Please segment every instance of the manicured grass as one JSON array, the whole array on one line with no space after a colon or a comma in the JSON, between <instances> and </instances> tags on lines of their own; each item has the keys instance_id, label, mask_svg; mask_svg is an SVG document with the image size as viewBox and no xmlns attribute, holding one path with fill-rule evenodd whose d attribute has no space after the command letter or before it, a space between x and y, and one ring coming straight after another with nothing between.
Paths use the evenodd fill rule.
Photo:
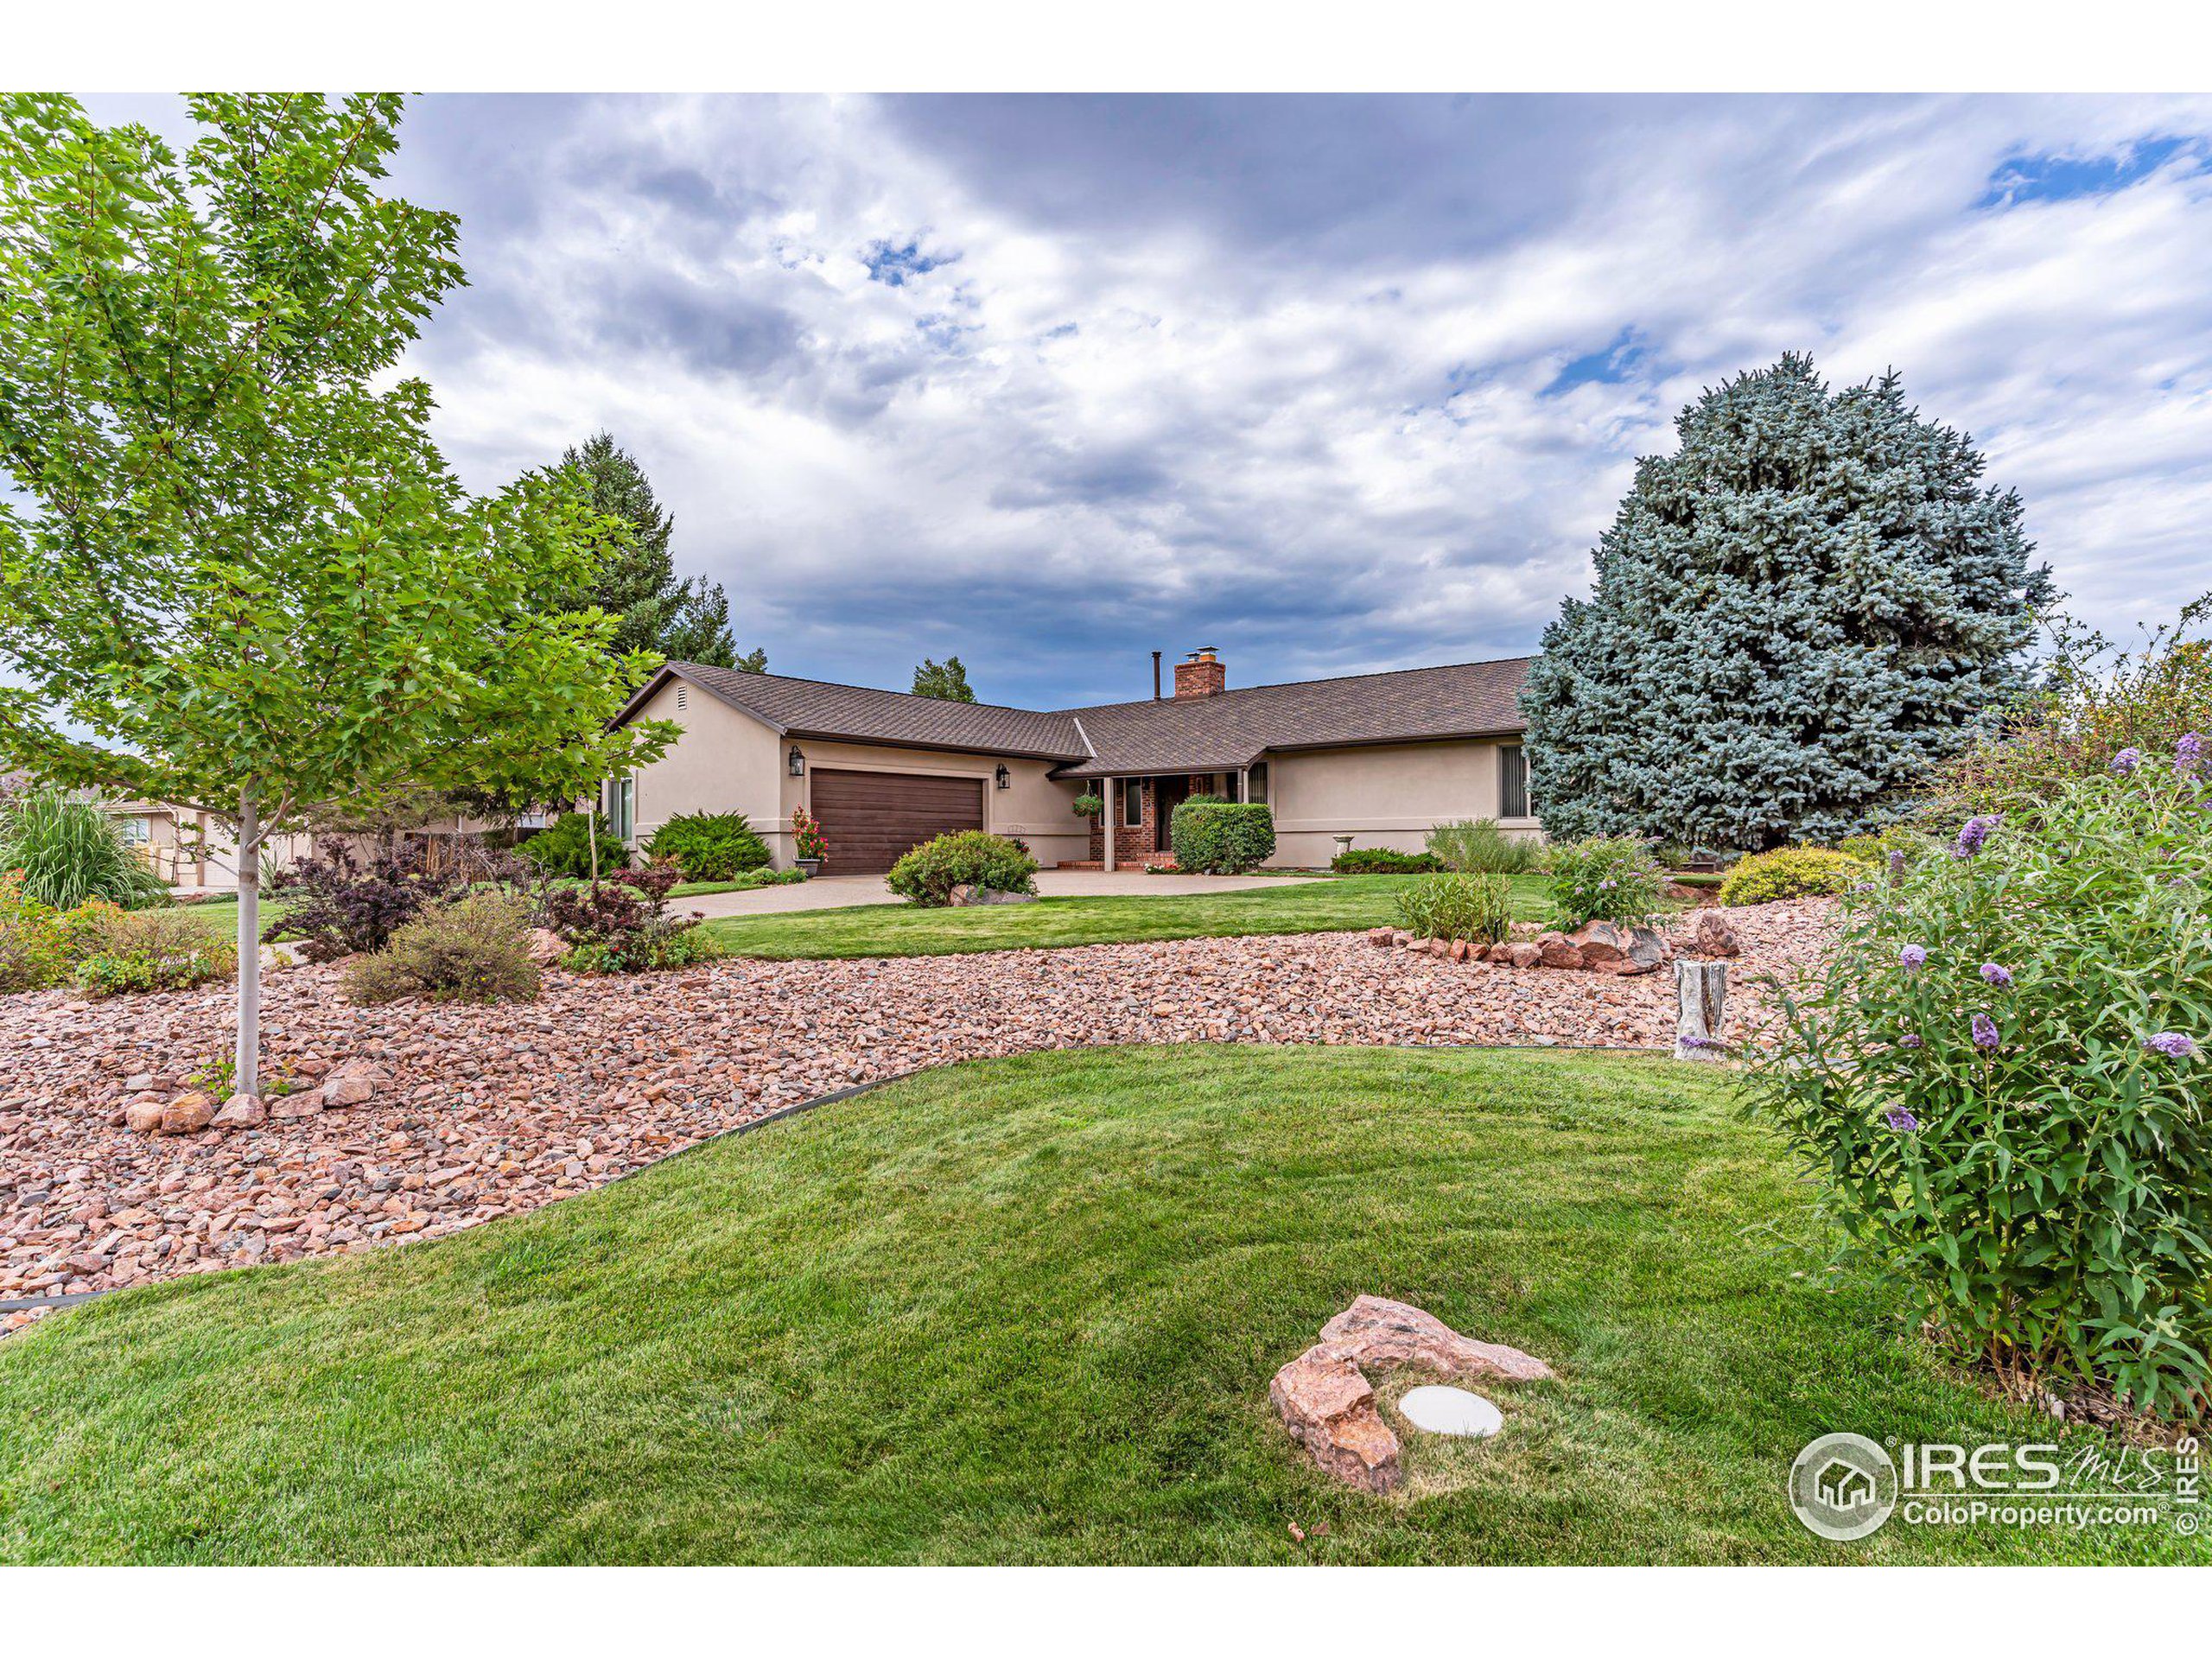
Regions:
<instances>
[{"instance_id":1,"label":"manicured grass","mask_svg":"<svg viewBox=\"0 0 2212 1659\"><path fill-rule=\"evenodd\" d=\"M777 959L918 956L1161 939L1345 931L1398 922L1396 893L1419 876L1353 876L1221 893L1046 899L1020 906L923 909L902 904L718 918L703 925L711 936L736 955ZM1550 915L1549 882L1540 875L1515 876L1516 914L1530 921Z\"/></svg>"},{"instance_id":2,"label":"manicured grass","mask_svg":"<svg viewBox=\"0 0 2212 1659\"><path fill-rule=\"evenodd\" d=\"M1789 1463L1811 1437L1838 1428L1921 1441L2049 1438L2054 1428L1948 1377L1891 1294L1826 1266L1804 1189L1727 1103L1726 1078L1664 1061L1575 1054L1198 1047L1045 1054L941 1071L705 1147L601 1192L447 1240L333 1262L202 1277L91 1303L0 1344L0 1558L43 1561L2060 1561L2180 1558L2173 1535L1889 1527L1859 1544L1827 1544L1801 1530L1783 1497ZM1335 1486L1289 1444L1266 1403L1269 1376L1362 1290L1412 1300L1468 1332L1524 1346L1560 1369L1558 1383L1490 1388L1509 1415L1496 1442L1408 1441L1409 1491L1385 1500Z\"/></svg>"}]
</instances>

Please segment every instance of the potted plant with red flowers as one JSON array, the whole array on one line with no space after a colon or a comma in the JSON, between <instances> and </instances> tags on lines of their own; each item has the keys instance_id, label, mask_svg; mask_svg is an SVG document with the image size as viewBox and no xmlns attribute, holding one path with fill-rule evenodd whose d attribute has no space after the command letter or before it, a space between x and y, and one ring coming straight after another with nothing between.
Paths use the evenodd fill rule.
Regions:
<instances>
[{"instance_id":1,"label":"potted plant with red flowers","mask_svg":"<svg viewBox=\"0 0 2212 1659\"><path fill-rule=\"evenodd\" d=\"M804 808L794 810L791 821L797 849L796 865L809 879L818 874L827 857L827 843L818 823Z\"/></svg>"}]
</instances>

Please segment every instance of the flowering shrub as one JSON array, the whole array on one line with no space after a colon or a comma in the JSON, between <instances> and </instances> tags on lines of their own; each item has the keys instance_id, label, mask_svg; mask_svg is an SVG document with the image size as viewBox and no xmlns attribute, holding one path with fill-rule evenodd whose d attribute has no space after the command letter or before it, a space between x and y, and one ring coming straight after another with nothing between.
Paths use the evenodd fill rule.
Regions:
<instances>
[{"instance_id":1,"label":"flowering shrub","mask_svg":"<svg viewBox=\"0 0 2212 1659\"><path fill-rule=\"evenodd\" d=\"M2031 827L1979 815L1948 849L1845 898L1845 929L1826 969L1780 995L1783 1027L1758 1053L1751 1078L1759 1103L1821 1180L1847 1231L1923 1297L1944 1330L2015 1382L2057 1366L2103 1381L2141 1408L2183 1409L2206 1400L2212 1339L2212 1070L2202 1051L2212 1022L2212 794L2200 773L2202 747L2183 745L2171 760L2146 752L2062 785Z\"/></svg>"},{"instance_id":2,"label":"flowering shrub","mask_svg":"<svg viewBox=\"0 0 2212 1659\"><path fill-rule=\"evenodd\" d=\"M1512 883L1503 875L1451 874L1433 876L1407 886L1397 896L1403 926L1419 938L1466 939L1490 945L1510 938L1512 921Z\"/></svg>"},{"instance_id":3,"label":"flowering shrub","mask_svg":"<svg viewBox=\"0 0 2212 1659\"><path fill-rule=\"evenodd\" d=\"M1626 836L1593 838L1554 845L1548 855L1555 903L1560 925L1571 930L1592 920L1605 920L1625 925L1649 925L1659 909L1664 874L1649 847L1641 840Z\"/></svg>"},{"instance_id":4,"label":"flowering shrub","mask_svg":"<svg viewBox=\"0 0 2212 1659\"><path fill-rule=\"evenodd\" d=\"M790 817L798 859L827 860L829 854L827 840L817 819L803 808L794 810Z\"/></svg>"},{"instance_id":5,"label":"flowering shrub","mask_svg":"<svg viewBox=\"0 0 2212 1659\"><path fill-rule=\"evenodd\" d=\"M1781 849L1745 857L1732 868L1719 887L1719 897L1723 906L1741 906L1803 896L1839 893L1855 882L1873 879L1875 866L1846 853L1814 848Z\"/></svg>"}]
</instances>

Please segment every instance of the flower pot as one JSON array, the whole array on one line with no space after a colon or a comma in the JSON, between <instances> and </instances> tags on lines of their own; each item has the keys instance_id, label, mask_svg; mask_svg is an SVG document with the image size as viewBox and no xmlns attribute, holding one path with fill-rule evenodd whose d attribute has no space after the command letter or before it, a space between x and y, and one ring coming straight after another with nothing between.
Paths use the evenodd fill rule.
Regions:
<instances>
[{"instance_id":1,"label":"flower pot","mask_svg":"<svg viewBox=\"0 0 2212 1659\"><path fill-rule=\"evenodd\" d=\"M818 858L807 858L802 857L795 860L796 865L810 880L819 874L823 861Z\"/></svg>"}]
</instances>

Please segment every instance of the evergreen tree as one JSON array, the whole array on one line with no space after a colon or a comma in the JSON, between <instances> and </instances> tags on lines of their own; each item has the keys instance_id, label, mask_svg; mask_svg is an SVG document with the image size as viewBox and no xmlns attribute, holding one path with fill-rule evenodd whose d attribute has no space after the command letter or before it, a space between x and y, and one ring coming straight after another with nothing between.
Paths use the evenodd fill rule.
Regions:
<instances>
[{"instance_id":1,"label":"evergreen tree","mask_svg":"<svg viewBox=\"0 0 2212 1659\"><path fill-rule=\"evenodd\" d=\"M968 683L963 664L956 654L950 657L941 664L931 659L925 659L914 671L912 690L915 695L971 703L977 701Z\"/></svg>"},{"instance_id":2,"label":"evergreen tree","mask_svg":"<svg viewBox=\"0 0 2212 1659\"><path fill-rule=\"evenodd\" d=\"M1678 452L1644 459L1596 554L1597 583L1589 601L1568 600L1546 632L1523 699L1535 806L1557 836L1624 833L1745 849L1834 838L1893 819L1908 791L2023 690L2035 610L2052 598L2048 567L2031 566L2018 494L1982 484L1985 461L1967 438L1907 407L1897 374L1832 394L1808 357L1795 354L1707 391L1678 416Z\"/></svg>"},{"instance_id":3,"label":"evergreen tree","mask_svg":"<svg viewBox=\"0 0 2212 1659\"><path fill-rule=\"evenodd\" d=\"M564 464L583 477L593 509L623 525L628 533L613 539L594 587L587 598L617 618L616 648L655 652L671 659L764 673L766 655L757 649L741 658L736 651L726 594L721 585L699 577L678 581L670 550L673 518L663 510L640 467L603 431L564 454Z\"/></svg>"}]
</instances>

